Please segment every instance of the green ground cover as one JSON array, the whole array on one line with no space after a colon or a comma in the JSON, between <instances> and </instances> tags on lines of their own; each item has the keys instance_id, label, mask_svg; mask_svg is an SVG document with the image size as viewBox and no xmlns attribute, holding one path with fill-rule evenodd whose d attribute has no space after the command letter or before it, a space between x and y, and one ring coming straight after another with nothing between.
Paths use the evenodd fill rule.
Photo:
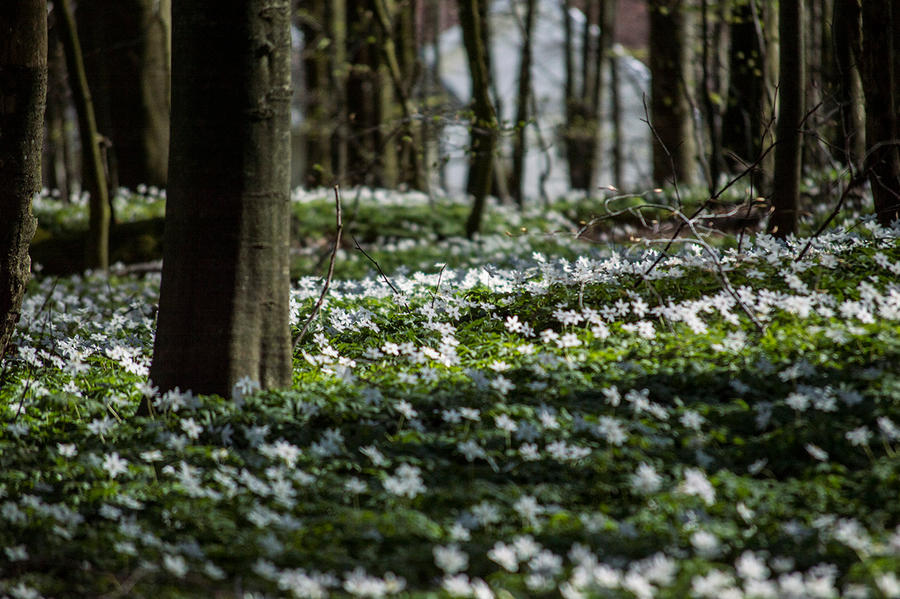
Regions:
<instances>
[{"instance_id":1,"label":"green ground cover","mask_svg":"<svg viewBox=\"0 0 900 599\"><path fill-rule=\"evenodd\" d=\"M4 362L0 382L0 593L13 597L252 597L399 596L424 597L900 597L900 272L899 233L859 222L822 234L798 261L806 239L782 244L766 236L705 246L683 242L651 270L659 247L589 244L560 233L563 211L529 215L495 209L480 240L464 241L439 228L464 205L447 202L440 218L424 196L384 196L358 202L359 226L376 219L371 238L359 227L356 238L385 271L390 285L352 245L338 253L339 276L310 334L296 350L293 389L260 393L252 380L238 385L236 403L181 391L159 395L147 380L159 275L39 277L25 303L16 352ZM334 226L331 198L295 197L298 215L306 208L308 236ZM294 282L292 313L299 330L319 295L322 279L307 276ZM156 408L152 419L131 415L145 394ZM315 266L315 251L299 248L295 255Z\"/></svg>"}]
</instances>

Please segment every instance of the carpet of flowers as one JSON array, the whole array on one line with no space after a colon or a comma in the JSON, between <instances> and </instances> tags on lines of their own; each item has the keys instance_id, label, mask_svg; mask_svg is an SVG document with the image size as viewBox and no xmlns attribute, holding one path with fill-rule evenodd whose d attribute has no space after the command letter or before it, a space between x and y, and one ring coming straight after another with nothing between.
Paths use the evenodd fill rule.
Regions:
<instances>
[{"instance_id":1,"label":"carpet of flowers","mask_svg":"<svg viewBox=\"0 0 900 599\"><path fill-rule=\"evenodd\" d=\"M249 378L237 384L232 401L178 390L160 395L148 379L159 276L92 275L36 278L23 309L16 349L0 370L0 597L384 597L708 597L713 598L900 597L900 232L869 223L825 233L798 259L806 239L781 243L763 235L724 250L688 243L654 267L656 247L613 248L557 238L568 258L535 251L528 236L486 235L476 242L433 241L430 251L453 253L452 266L430 263L335 282L311 333L296 350L293 388L264 392ZM297 280L292 294L292 322L299 330L320 294L321 277ZM132 415L142 397L149 397L157 413L150 419ZM387 261L388 243L373 242L365 248L376 260Z\"/></svg>"}]
</instances>

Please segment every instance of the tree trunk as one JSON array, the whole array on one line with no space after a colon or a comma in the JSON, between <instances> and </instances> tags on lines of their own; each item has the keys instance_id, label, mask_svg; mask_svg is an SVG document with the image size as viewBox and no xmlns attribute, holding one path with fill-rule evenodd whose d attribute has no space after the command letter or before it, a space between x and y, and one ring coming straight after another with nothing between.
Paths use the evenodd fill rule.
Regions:
<instances>
[{"instance_id":1,"label":"tree trunk","mask_svg":"<svg viewBox=\"0 0 900 599\"><path fill-rule=\"evenodd\" d=\"M735 2L732 10L729 52L729 87L722 127L722 143L723 155L727 158L726 165L733 171L740 171L759 158L774 141L774 132L771 124L774 118L774 92L777 81L777 12L772 4L751 0L747 2ZM770 151L752 174L752 181L760 191L770 189L774 154Z\"/></svg>"},{"instance_id":2,"label":"tree trunk","mask_svg":"<svg viewBox=\"0 0 900 599\"><path fill-rule=\"evenodd\" d=\"M0 362L14 333L30 273L29 245L37 227L31 208L32 199L41 189L41 156L43 117L47 85L47 16L45 0L21 0L0 3L0 215L0 341Z\"/></svg>"},{"instance_id":3,"label":"tree trunk","mask_svg":"<svg viewBox=\"0 0 900 599\"><path fill-rule=\"evenodd\" d=\"M804 113L804 101L806 92L803 0L795 2L780 2L779 10L780 43L779 76L780 84L778 100L779 105L776 126L775 164L772 200L773 210L768 223L768 231L774 235L783 238L796 233L802 165L802 133L800 129Z\"/></svg>"},{"instance_id":4,"label":"tree trunk","mask_svg":"<svg viewBox=\"0 0 900 599\"><path fill-rule=\"evenodd\" d=\"M864 95L856 57L860 55L861 31L861 12L857 0L835 0L833 8L834 40L838 103L840 114L840 122L835 144L843 151L843 162L852 166L854 174L863 172L865 152L865 128Z\"/></svg>"},{"instance_id":5,"label":"tree trunk","mask_svg":"<svg viewBox=\"0 0 900 599\"><path fill-rule=\"evenodd\" d=\"M172 126L163 267L157 331L150 377L162 392L177 387L199 393L229 396L236 381L246 376L267 388L290 386L292 369L289 322L289 280L290 54L290 6L280 0L246 0L223 3L212 0L181 0L173 5L173 71Z\"/></svg>"},{"instance_id":6,"label":"tree trunk","mask_svg":"<svg viewBox=\"0 0 900 599\"><path fill-rule=\"evenodd\" d=\"M115 164L118 183L132 189L140 184L165 186L167 178L169 123L171 0L92 0L79 2L76 15L88 82L93 93L98 130L111 141L110 160Z\"/></svg>"},{"instance_id":7,"label":"tree trunk","mask_svg":"<svg viewBox=\"0 0 900 599\"><path fill-rule=\"evenodd\" d=\"M70 185L75 179L69 175L74 171L69 162L70 150L68 146L68 136L66 130L66 117L65 113L68 102L65 69L65 58L56 28L51 20L54 14L50 13L48 17L48 80L44 128L43 169L44 188L59 191L61 201L68 201Z\"/></svg>"},{"instance_id":8,"label":"tree trunk","mask_svg":"<svg viewBox=\"0 0 900 599\"><path fill-rule=\"evenodd\" d=\"M865 91L866 123L866 141L867 149L865 166L872 189L876 216L880 225L889 226L900 214L900 152L898 114L900 107L900 10L893 0L865 0L862 4L862 44L860 62L863 87Z\"/></svg>"},{"instance_id":9,"label":"tree trunk","mask_svg":"<svg viewBox=\"0 0 900 599\"><path fill-rule=\"evenodd\" d=\"M684 0L651 0L649 4L650 24L650 39L649 58L651 77L651 95L650 120L658 137L653 144L653 179L657 186L673 181L691 185L695 180L695 149L691 109L688 96L691 79L691 64L688 17Z\"/></svg>"},{"instance_id":10,"label":"tree trunk","mask_svg":"<svg viewBox=\"0 0 900 599\"><path fill-rule=\"evenodd\" d=\"M488 66L486 55L489 47L484 42L487 36L480 14L482 0L459 0L458 5L460 22L471 80L473 120L471 128L470 157L467 190L473 197L473 206L466 223L466 235L470 238L477 234L480 228L485 202L491 190L494 153L497 142L498 127L496 113L490 97L490 86Z\"/></svg>"},{"instance_id":11,"label":"tree trunk","mask_svg":"<svg viewBox=\"0 0 900 599\"><path fill-rule=\"evenodd\" d=\"M600 127L600 92L604 85L605 73L604 68L606 51L610 46L607 42L608 32L602 28L598 37L594 32L593 25L603 23L609 0L590 0L584 4L584 20L581 32L581 50L578 64L578 76L575 68L573 34L570 12L572 4L568 0L562 4L565 30L565 67L566 83L565 105L566 121L563 132L571 188L589 192L594 189L599 153Z\"/></svg>"},{"instance_id":12,"label":"tree trunk","mask_svg":"<svg viewBox=\"0 0 900 599\"><path fill-rule=\"evenodd\" d=\"M532 39L536 0L526 0L525 13L521 29L522 39L517 88L514 147L513 151L512 180L513 196L520 208L524 205L524 164L526 153L527 124L529 117L529 104L531 95Z\"/></svg>"},{"instance_id":13,"label":"tree trunk","mask_svg":"<svg viewBox=\"0 0 900 599\"><path fill-rule=\"evenodd\" d=\"M708 167L708 188L710 195L715 193L724 167L722 151L724 100L727 96L728 82L728 60L727 56L728 38L728 23L730 19L730 1L719 1L716 6L710 6L710 0L701 0L701 32L702 58L701 62L702 80L701 86L703 115L707 129L709 148L707 155Z\"/></svg>"},{"instance_id":14,"label":"tree trunk","mask_svg":"<svg viewBox=\"0 0 900 599\"><path fill-rule=\"evenodd\" d=\"M57 22L65 54L70 85L77 114L82 152L82 186L90 194L89 213L89 233L86 251L85 264L87 268L106 270L109 264L109 231L111 214L105 169L99 144L100 138L97 128L92 98L85 71L81 48L69 0L56 0Z\"/></svg>"}]
</instances>

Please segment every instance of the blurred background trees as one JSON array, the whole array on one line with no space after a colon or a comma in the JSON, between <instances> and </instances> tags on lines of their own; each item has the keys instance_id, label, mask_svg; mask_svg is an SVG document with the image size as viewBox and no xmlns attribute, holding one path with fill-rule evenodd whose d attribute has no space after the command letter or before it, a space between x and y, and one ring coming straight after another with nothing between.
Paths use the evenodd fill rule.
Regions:
<instances>
[{"instance_id":1,"label":"blurred background trees","mask_svg":"<svg viewBox=\"0 0 900 599\"><path fill-rule=\"evenodd\" d=\"M591 195L607 185L637 191L674 183L704 186L710 196L728 179L745 171L756 196L775 199L784 187L774 188L777 142L779 103L795 78L780 71L796 57L806 76L798 125L800 175L826 175L858 186L851 198L861 198L863 181L869 179L881 222L888 222L896 211L900 158L897 148L897 8L888 0L801 0L803 44L780 35L780 3L755 0L479 0L472 2L429 0L310 0L293 4L292 185L311 187L339 184L472 194L477 200L466 230L475 232L482 193L523 204L574 190ZM148 185L162 187L167 183L170 79L170 0L72 0L95 115L105 179L110 189ZM77 80L66 67L59 41L59 10L50 12L49 87L45 125L44 186L61 191L60 198L89 187L86 155L76 131L74 103ZM800 217L841 196L840 185L798 186ZM467 33L470 12L477 18L479 45Z\"/></svg>"}]
</instances>

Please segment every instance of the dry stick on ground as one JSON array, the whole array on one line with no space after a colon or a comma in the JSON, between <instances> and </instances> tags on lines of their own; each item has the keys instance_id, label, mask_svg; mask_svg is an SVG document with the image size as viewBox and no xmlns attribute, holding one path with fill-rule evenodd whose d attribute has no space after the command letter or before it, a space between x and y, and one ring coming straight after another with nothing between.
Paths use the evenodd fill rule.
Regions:
<instances>
[{"instance_id":1,"label":"dry stick on ground","mask_svg":"<svg viewBox=\"0 0 900 599\"><path fill-rule=\"evenodd\" d=\"M334 246L331 255L326 279L320 296L311 313L292 346L292 351L296 349L306 334L313 320L317 315L320 309L323 304L331 282L333 275L337 252L340 247L342 232L343 228L340 189L339 185L335 185L334 189L336 208L336 236Z\"/></svg>"}]
</instances>

